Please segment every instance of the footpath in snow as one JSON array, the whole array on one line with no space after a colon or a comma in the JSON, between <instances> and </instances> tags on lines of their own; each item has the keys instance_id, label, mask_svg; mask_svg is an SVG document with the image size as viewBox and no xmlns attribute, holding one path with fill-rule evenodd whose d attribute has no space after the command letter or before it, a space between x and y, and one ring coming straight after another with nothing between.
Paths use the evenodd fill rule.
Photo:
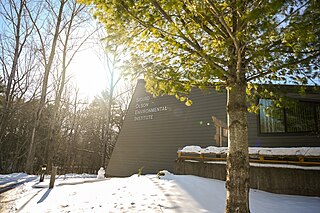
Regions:
<instances>
[{"instance_id":1,"label":"footpath in snow","mask_svg":"<svg viewBox=\"0 0 320 213\"><path fill-rule=\"evenodd\" d=\"M160 180L157 175L144 175L140 176L136 175L126 178L114 178L99 180L96 176L80 175L70 175L60 176L56 181L56 186L52 189L48 189L48 185L49 179L45 179L44 183L38 183L34 176L29 176L22 174L0 175L0 186L12 182L18 182L22 180L29 180L24 182L16 188L0 194L0 213L13 212L28 212L32 213L55 212L82 212L127 213L133 212L162 213L160 212L175 213L187 212L194 213L204 212L211 213L223 213L225 206L225 183L221 181L188 175L174 175L165 171L165 176L161 176ZM315 213L320 212L320 197L312 197L294 196L274 194L256 190L251 190L250 195L250 211L256 213L273 213L277 212L288 213Z\"/></svg>"}]
</instances>

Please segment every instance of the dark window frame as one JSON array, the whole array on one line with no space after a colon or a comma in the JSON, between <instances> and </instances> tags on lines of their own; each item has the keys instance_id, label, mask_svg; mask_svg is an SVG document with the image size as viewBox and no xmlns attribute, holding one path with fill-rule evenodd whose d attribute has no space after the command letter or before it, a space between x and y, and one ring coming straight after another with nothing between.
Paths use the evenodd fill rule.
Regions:
<instances>
[{"instance_id":1,"label":"dark window frame","mask_svg":"<svg viewBox=\"0 0 320 213\"><path fill-rule=\"evenodd\" d=\"M315 129L317 130L313 131L314 130L306 131L288 132L287 108L281 108L283 113L284 125L284 132L262 132L261 129L261 115L260 110L257 116L258 134L258 136L265 136L269 137L282 136L292 136L311 135L316 135L320 133L320 121L317 117L317 106L318 106L320 110L320 102L318 101L313 100L309 100L297 99L298 103L308 103L313 105L313 113L316 127ZM258 99L258 104L260 99Z\"/></svg>"}]
</instances>

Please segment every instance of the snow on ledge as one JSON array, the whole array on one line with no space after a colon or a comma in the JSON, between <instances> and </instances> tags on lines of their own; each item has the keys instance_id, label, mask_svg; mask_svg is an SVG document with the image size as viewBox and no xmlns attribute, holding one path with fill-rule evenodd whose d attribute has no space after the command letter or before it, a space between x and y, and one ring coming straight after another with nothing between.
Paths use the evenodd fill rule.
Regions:
<instances>
[{"instance_id":1,"label":"snow on ledge","mask_svg":"<svg viewBox=\"0 0 320 213\"><path fill-rule=\"evenodd\" d=\"M311 170L315 170L320 171L320 166L303 166L297 165L285 164L281 164L263 163L254 163L250 162L250 166L255 167L259 167L276 168L281 168L294 169ZM226 165L226 161L205 161L205 163L212 164L217 164ZM186 160L186 162L192 162L196 163L200 161L192 160Z\"/></svg>"},{"instance_id":2,"label":"snow on ledge","mask_svg":"<svg viewBox=\"0 0 320 213\"><path fill-rule=\"evenodd\" d=\"M249 154L252 155L273 156L301 156L316 157L320 157L320 147L303 147L281 148L277 148L255 147L249 147ZM227 154L229 148L225 147L219 147L211 146L204 148L199 147L201 146L187 146L177 151L177 153L209 154Z\"/></svg>"}]
</instances>

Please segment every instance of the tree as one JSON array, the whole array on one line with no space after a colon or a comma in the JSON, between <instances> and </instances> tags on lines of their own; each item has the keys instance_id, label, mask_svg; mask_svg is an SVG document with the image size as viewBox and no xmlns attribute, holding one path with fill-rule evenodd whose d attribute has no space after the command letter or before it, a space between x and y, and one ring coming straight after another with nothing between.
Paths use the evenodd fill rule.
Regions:
<instances>
[{"instance_id":1,"label":"tree","mask_svg":"<svg viewBox=\"0 0 320 213\"><path fill-rule=\"evenodd\" d=\"M45 108L47 95L48 85L49 79L49 75L52 68L54 57L56 53L56 49L59 35L61 32L61 27L63 16L63 11L67 0L61 0L59 5L56 7L50 2L48 1L46 6L49 8L48 15L53 17L53 25L50 26L49 22L45 33L41 28L45 23L38 23L38 14L32 14L32 11L28 10L28 14L31 20L35 27L38 36L40 41L39 47L39 51L41 52L43 67L44 65L43 79L41 91L40 103L36 113L36 117L33 128L32 133L28 154L26 162L26 171L29 173L33 173L33 167L35 152L35 140L36 132L39 126L42 114L43 109ZM53 34L52 43L48 43L47 38ZM45 8L44 6L40 4L40 11L42 11L42 7ZM56 14L55 8L59 11Z\"/></svg>"},{"instance_id":2,"label":"tree","mask_svg":"<svg viewBox=\"0 0 320 213\"><path fill-rule=\"evenodd\" d=\"M124 45L108 40L110 41L105 40L106 34L101 25L99 26L100 30L97 31L98 37L99 42L96 42L99 44L98 55L100 59L104 66L106 72L107 80L106 90L101 93L101 97L99 99L102 111L104 108L105 112L102 117L103 128L102 129L102 140L104 143L104 151L102 159L102 166L107 167L107 160L109 160L114 147L115 142L115 138L111 138L114 136L113 121L116 117L116 114L114 114L114 106L116 103L116 99L121 97L124 94L130 91L130 89L126 89L125 91L119 90L119 86L123 81L123 76L120 75L120 66L124 60L122 59L126 57L127 52ZM119 121L123 120L121 117Z\"/></svg>"},{"instance_id":3,"label":"tree","mask_svg":"<svg viewBox=\"0 0 320 213\"><path fill-rule=\"evenodd\" d=\"M65 89L67 74L67 70L74 57L79 51L82 46L92 34L93 32L88 33L86 29L82 28L87 22L91 18L88 14L85 7L77 3L76 0L61 0L59 1L47 1L41 2L38 7L40 12L35 14L34 11L27 9L28 15L34 26L38 39L37 48L40 53L40 57L43 67L43 79L41 91L40 103L36 113L36 119L32 133L28 156L26 162L26 168L27 172L33 172L33 161L35 153L36 132L39 127L43 109L45 108L49 98L50 86L51 82L55 86L56 92L53 96L54 98L53 110L45 149L48 157L47 162L50 170L55 151L54 147L55 141L55 136L58 131L58 117L62 95ZM50 75L54 69L58 70L58 76L56 81L52 80ZM38 15L48 17L45 19L40 19ZM79 35L83 36L83 38L79 39Z\"/></svg>"},{"instance_id":4,"label":"tree","mask_svg":"<svg viewBox=\"0 0 320 213\"><path fill-rule=\"evenodd\" d=\"M316 83L315 77L319 79L320 31L319 21L320 7L316 0L278 1L251 1L177 0L132 0L128 1L120 0L82 0L87 3L95 5L94 16L104 23L110 39L115 39L119 42L127 41L134 52L132 56L132 67L135 73L144 74L147 89L155 95L165 94L174 95L189 106L193 102L188 99L188 94L192 88L197 87L205 89L209 86L225 87L227 94L228 149L226 187L227 193L226 212L249 212L249 160L248 155L247 100L253 93L258 94L256 83L300 83ZM274 93L264 93L270 96Z\"/></svg>"},{"instance_id":5,"label":"tree","mask_svg":"<svg viewBox=\"0 0 320 213\"><path fill-rule=\"evenodd\" d=\"M0 115L0 146L3 141L3 138L11 116L15 110L12 105L15 99L20 99L26 92L30 86L29 78L32 69L36 71L35 55L33 52L31 39L34 28L33 24L28 20L27 15L26 8L29 7L29 1L21 0L17 0L13 1L0 1L0 15L1 29L0 41L1 45L0 62L0 66L4 80L5 88L5 94L3 107L3 111Z\"/></svg>"},{"instance_id":6,"label":"tree","mask_svg":"<svg viewBox=\"0 0 320 213\"><path fill-rule=\"evenodd\" d=\"M3 106L0 112L0 155L2 159L0 160L3 164L3 169L9 171L15 171L19 166L17 162L23 162L25 153L26 142L25 138L27 130L26 125L31 117L21 111L27 110L29 104L34 98L38 91L39 79L37 75L39 64L36 59L38 55L35 51L34 38L34 25L28 17L27 9L36 11L31 1L25 0L7 0L0 2L0 21L1 25L0 32L0 64L1 74L3 78L4 89ZM9 152L15 150L14 154L5 153L9 148L14 148ZM27 120L21 120L22 116ZM32 115L32 111L29 111L30 115ZM11 165L7 164L9 161ZM5 166L4 164L10 165Z\"/></svg>"},{"instance_id":7,"label":"tree","mask_svg":"<svg viewBox=\"0 0 320 213\"><path fill-rule=\"evenodd\" d=\"M61 104L62 96L65 89L67 75L67 71L69 66L76 54L80 51L81 47L85 44L95 31L89 33L83 28L90 18L88 12L84 6L79 4L74 0L66 1L65 10L63 14L64 19L62 20L63 26L60 33L58 37L59 44L58 45L58 49L61 48L60 52L61 58L57 63L62 65L58 69L59 76L57 81L56 92L54 102L53 115L51 121L48 139L49 146L48 147L48 165L51 165L54 159L56 153L55 144L56 146L55 136L59 131L60 127L59 126L59 112ZM83 35L83 38L79 39L79 35Z\"/></svg>"},{"instance_id":8,"label":"tree","mask_svg":"<svg viewBox=\"0 0 320 213\"><path fill-rule=\"evenodd\" d=\"M101 125L97 130L93 129L97 126L93 121L92 110L88 102L81 100L69 81L72 77L69 72L73 68L69 66L74 60L75 55L80 51L88 47L88 43L97 31L92 25L92 19L85 5L80 5L74 0L48 0L35 2L31 0L5 0L0 2L0 132L0 173L19 172L23 170L32 173L38 170L41 164L46 163L51 167L51 161L70 172L70 170L92 172L101 165L104 146L100 147L101 139L94 134L98 132L104 136L104 143L108 140L105 156L109 157L123 120L127 103L118 104L118 91L113 89L118 81L115 75L115 60L119 58L110 56L106 65L109 69L113 84L112 92L110 89L100 101L105 103L96 107L102 113L97 116ZM108 53L112 54L114 49L110 48ZM109 93L114 96L109 100ZM104 132L100 133L103 124ZM86 110L87 106L91 110Z\"/></svg>"}]
</instances>

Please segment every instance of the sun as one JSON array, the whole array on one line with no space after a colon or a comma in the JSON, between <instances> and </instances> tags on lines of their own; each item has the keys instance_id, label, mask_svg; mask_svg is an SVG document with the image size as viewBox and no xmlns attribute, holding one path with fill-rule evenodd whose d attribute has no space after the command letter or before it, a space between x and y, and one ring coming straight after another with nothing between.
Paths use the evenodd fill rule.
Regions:
<instances>
[{"instance_id":1,"label":"sun","mask_svg":"<svg viewBox=\"0 0 320 213\"><path fill-rule=\"evenodd\" d=\"M79 88L79 93L80 97L85 98L92 100L95 96L100 94L104 90L106 89L107 85L107 77L106 72L104 68L103 63L92 49L87 49L77 53L77 54L70 65L70 73L71 79L78 90Z\"/></svg>"}]
</instances>

